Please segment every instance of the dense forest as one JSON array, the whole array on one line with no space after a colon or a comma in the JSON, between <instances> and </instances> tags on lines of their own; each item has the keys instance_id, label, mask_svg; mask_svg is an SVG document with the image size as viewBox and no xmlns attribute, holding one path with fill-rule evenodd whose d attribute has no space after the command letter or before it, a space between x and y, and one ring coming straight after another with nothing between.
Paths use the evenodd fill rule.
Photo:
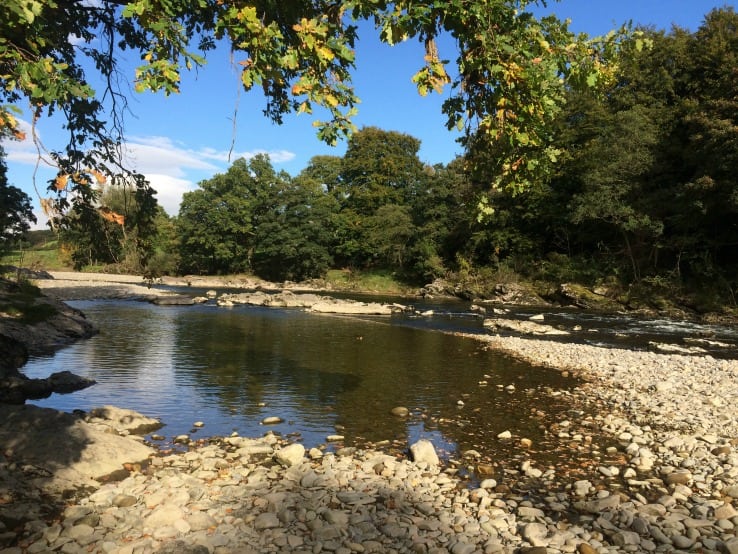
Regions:
<instances>
[{"instance_id":1,"label":"dense forest","mask_svg":"<svg viewBox=\"0 0 738 554\"><path fill-rule=\"evenodd\" d=\"M198 189L185 195L178 216L169 217L153 203L121 185L108 185L103 192L111 212L81 213L60 231L60 240L73 265L115 264L117 268L154 274L220 274L250 272L275 281L319 278L332 268L388 271L409 284L425 284L437 278L523 279L605 286L618 289L645 287L687 297L699 308L736 303L738 286L738 16L732 7L711 11L695 33L677 27L667 32L645 28L622 47L615 80L603 91L571 90L563 111L548 130L557 149L555 174L520 194L504 188L489 190L489 176L496 154L469 141L466 155L446 165L426 165L418 158L419 140L402 132L365 127L351 136L344 156L317 156L296 176L276 171L266 156L238 160L226 171L200 183Z\"/></svg>"}]
</instances>

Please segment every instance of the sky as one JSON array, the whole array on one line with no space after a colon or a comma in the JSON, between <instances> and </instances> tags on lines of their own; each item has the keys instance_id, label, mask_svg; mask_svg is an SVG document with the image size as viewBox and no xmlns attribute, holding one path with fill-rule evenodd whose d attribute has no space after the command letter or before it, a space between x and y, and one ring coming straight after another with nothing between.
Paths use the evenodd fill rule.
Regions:
<instances>
[{"instance_id":1,"label":"sky","mask_svg":"<svg viewBox=\"0 0 738 554\"><path fill-rule=\"evenodd\" d=\"M130 165L147 177L157 193L157 199L169 215L176 215L183 193L196 189L198 183L226 170L235 159L267 152L275 169L297 175L315 155L344 155L346 142L331 147L318 140L311 115L287 115L281 127L270 122L261 114L266 102L258 92L243 92L227 51L216 50L210 53L205 67L184 76L181 94L166 97L160 94L130 92L130 113L126 115L125 126ZM424 53L420 42L410 41L391 47L380 44L372 35L371 27L362 28L356 54L355 89L362 100L355 122L358 127L371 126L409 134L421 140L420 159L428 164L447 163L461 153L456 133L446 130L441 104L449 92L420 97L410 78L422 66ZM668 30L674 25L695 31L712 8L736 5L735 1L683 0L549 0L547 8L537 8L537 14L553 13L561 19L570 19L572 32L601 35L628 22ZM9 182L30 194L39 221L34 228L45 228L45 218L39 209L39 195L46 196L46 183L54 174L53 170L42 165L36 168L37 156L34 145L27 141L4 141ZM37 131L47 149L63 149L65 136L57 120L40 122ZM440 58L455 59L455 52L446 50L442 41L439 46ZM135 60L122 66L128 66L132 77Z\"/></svg>"}]
</instances>

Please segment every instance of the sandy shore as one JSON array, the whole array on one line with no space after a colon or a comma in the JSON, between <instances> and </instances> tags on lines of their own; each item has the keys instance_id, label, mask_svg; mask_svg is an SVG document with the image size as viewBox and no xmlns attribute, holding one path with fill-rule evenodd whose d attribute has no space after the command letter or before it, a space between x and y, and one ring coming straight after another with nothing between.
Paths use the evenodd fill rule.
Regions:
<instances>
[{"instance_id":1,"label":"sandy shore","mask_svg":"<svg viewBox=\"0 0 738 554\"><path fill-rule=\"evenodd\" d=\"M396 460L381 453L349 450L328 456L270 438L255 440L234 437L192 445L192 451L154 459L148 470L107 485L65 509L57 521L28 522L14 540L30 552L210 552L214 553L285 552L413 552L433 554L511 553L550 554L560 553L687 552L738 554L738 361L560 343L539 339L474 335L469 338L533 363L578 372L588 382L572 392L572 402L596 402L602 411L590 421L557 421L550 430L573 451L587 440L586 426L594 426L611 438L612 445L585 478L573 479L554 467L539 467L524 461L514 475L484 481L478 490L467 490L456 481L451 470L427 461ZM109 282L105 287L141 287L135 281ZM500 438L522 442L523 437Z\"/></svg>"}]
</instances>

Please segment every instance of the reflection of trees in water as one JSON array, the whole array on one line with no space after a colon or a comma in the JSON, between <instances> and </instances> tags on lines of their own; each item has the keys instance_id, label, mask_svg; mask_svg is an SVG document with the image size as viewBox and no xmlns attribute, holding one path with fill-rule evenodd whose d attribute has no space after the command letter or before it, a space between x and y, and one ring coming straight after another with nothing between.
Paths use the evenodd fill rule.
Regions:
<instances>
[{"instance_id":1,"label":"reflection of trees in water","mask_svg":"<svg viewBox=\"0 0 738 554\"><path fill-rule=\"evenodd\" d=\"M217 396L219 404L247 415L255 415L261 410L260 403L284 404L306 413L326 412L324 408L335 404L337 394L356 387L360 378L336 368L332 351L337 342L326 329L314 324L317 318L295 311L287 313L277 310L237 309L206 314L202 317L184 317L177 320L175 369L178 374L194 381L203 395Z\"/></svg>"},{"instance_id":2,"label":"reflection of trees in water","mask_svg":"<svg viewBox=\"0 0 738 554\"><path fill-rule=\"evenodd\" d=\"M148 381L158 389L171 380L171 364L174 341L174 323L178 318L178 314L172 310L156 310L147 304L127 302L105 302L95 303L87 313L100 329L101 334L86 342L79 350L88 368L86 375L95 379L103 377L108 381L111 376L124 382L139 381L144 387Z\"/></svg>"},{"instance_id":3,"label":"reflection of trees in water","mask_svg":"<svg viewBox=\"0 0 738 554\"><path fill-rule=\"evenodd\" d=\"M439 429L450 442L463 441L478 449L475 438L487 442L494 439L489 430L496 429L504 422L504 428L520 428L530 435L539 424L529 416L530 398L522 395L527 388L551 385L558 388L556 371L530 370L529 366L483 350L477 342L439 333L350 318L320 316L296 311L254 308L240 308L226 311L192 313L177 320L176 371L195 382L201 395L215 396L220 406L255 418L261 411L260 403L287 406L304 420L325 421L326 414L334 414L349 442L358 437L368 441L408 439L409 423L390 414L392 407L405 406L427 418L423 425L428 431ZM469 395L480 396L479 407L469 422L480 431L476 437L469 438L469 426L464 424L465 412L457 407L457 401ZM505 385L516 382L519 396L499 391L496 384ZM491 375L488 387L481 392L479 384L486 374ZM453 419L453 425L438 424Z\"/></svg>"},{"instance_id":4,"label":"reflection of trees in water","mask_svg":"<svg viewBox=\"0 0 738 554\"><path fill-rule=\"evenodd\" d=\"M291 429L312 428L331 434L334 423L340 425L348 443L416 438L419 433L432 434L463 449L499 448L496 434L507 429L543 443L541 424L530 408L550 404L545 387L562 388L562 380L557 372L537 369L484 349L478 342L441 333L388 324L385 318L379 321L316 315L294 310L241 307L227 310L204 306L185 308L165 308L122 303L102 307L95 317L104 333L85 356L96 374L120 372L112 378L116 383L133 375L132 395L144 385L164 396L173 396L183 416L207 406L216 406L225 414L238 414L255 423L265 415L279 415L297 421ZM415 415L406 421L389 414L396 405L408 407ZM513 395L497 388L514 383L517 389ZM466 402L463 408L456 407L458 399ZM486 387L479 386L479 380L489 381Z\"/></svg>"}]
</instances>

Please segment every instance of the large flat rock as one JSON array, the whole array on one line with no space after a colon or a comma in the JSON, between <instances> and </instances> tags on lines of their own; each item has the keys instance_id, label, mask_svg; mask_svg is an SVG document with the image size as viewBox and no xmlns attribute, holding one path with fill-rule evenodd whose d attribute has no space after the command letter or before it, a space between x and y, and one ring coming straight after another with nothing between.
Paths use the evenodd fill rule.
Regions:
<instances>
[{"instance_id":1,"label":"large flat rock","mask_svg":"<svg viewBox=\"0 0 738 554\"><path fill-rule=\"evenodd\" d=\"M0 457L10 465L34 467L29 485L51 495L65 494L83 488L96 488L102 480L125 469L125 464L135 464L145 462L155 451L134 438L117 435L111 428L88 423L80 416L32 405L0 405Z\"/></svg>"}]
</instances>

